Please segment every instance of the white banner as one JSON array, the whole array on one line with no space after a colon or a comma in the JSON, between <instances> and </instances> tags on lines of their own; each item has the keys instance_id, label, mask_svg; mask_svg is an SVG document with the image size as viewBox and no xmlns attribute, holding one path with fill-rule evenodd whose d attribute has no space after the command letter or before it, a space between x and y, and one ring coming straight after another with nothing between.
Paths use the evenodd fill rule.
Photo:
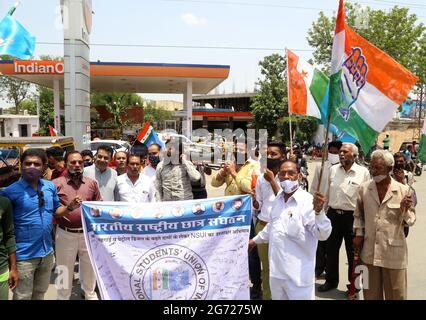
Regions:
<instances>
[{"instance_id":1,"label":"white banner","mask_svg":"<svg viewBox=\"0 0 426 320\"><path fill-rule=\"evenodd\" d=\"M152 203L84 202L82 208L83 225L89 254L96 273L102 299L107 300L160 300L199 300L203 299L216 300L249 300L248 247L251 213L251 196L233 196L219 198L173 202Z\"/></svg>"}]
</instances>

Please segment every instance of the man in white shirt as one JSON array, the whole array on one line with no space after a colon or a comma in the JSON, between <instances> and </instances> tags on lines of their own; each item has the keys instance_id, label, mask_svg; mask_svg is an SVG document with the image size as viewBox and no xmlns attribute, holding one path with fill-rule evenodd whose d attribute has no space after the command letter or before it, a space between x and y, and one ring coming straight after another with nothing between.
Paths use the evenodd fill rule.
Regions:
<instances>
[{"instance_id":1,"label":"man in white shirt","mask_svg":"<svg viewBox=\"0 0 426 320\"><path fill-rule=\"evenodd\" d=\"M370 180L370 175L368 169L357 164L355 160L358 155L358 149L353 143L343 143L339 153L340 161L340 165L331 166L329 178L329 186L327 194L328 202L328 207L327 216L331 220L332 228L332 232L326 244L326 254L327 258L326 265L326 282L317 289L322 292L337 288L339 281L339 253L341 244L344 238L348 264L348 270L347 274L349 283L351 277L354 254L353 243L353 231L354 213L359 189L362 183Z\"/></svg>"},{"instance_id":2,"label":"man in white shirt","mask_svg":"<svg viewBox=\"0 0 426 320\"><path fill-rule=\"evenodd\" d=\"M317 165L315 168L314 175L311 185L310 193L313 195L318 191L323 194L327 194L329 183L329 178L330 170L332 166L340 163L339 151L342 146L342 141L333 141L328 144L328 155L327 159L324 163L324 167L320 186L319 183L320 173L321 169L321 165ZM319 241L317 250L316 259L316 263L315 272L317 279L321 276L326 269L326 241Z\"/></svg>"},{"instance_id":3,"label":"man in white shirt","mask_svg":"<svg viewBox=\"0 0 426 320\"><path fill-rule=\"evenodd\" d=\"M249 250L259 243L269 243L270 287L273 300L315 300L315 275L314 271L315 265L315 256L318 240L326 240L331 232L331 225L322 208L325 202L325 196L317 192L314 197L299 187L300 172L295 162L287 161L282 164L278 175L282 189L274 201L271 210L270 221L262 231L249 242Z\"/></svg>"},{"instance_id":4,"label":"man in white shirt","mask_svg":"<svg viewBox=\"0 0 426 320\"><path fill-rule=\"evenodd\" d=\"M118 179L118 195L119 201L136 203L147 202L155 202L155 187L153 181L146 175L139 173L142 165L141 155L128 155L128 164L127 173L119 176Z\"/></svg>"},{"instance_id":5,"label":"man in white shirt","mask_svg":"<svg viewBox=\"0 0 426 320\"><path fill-rule=\"evenodd\" d=\"M270 220L270 211L276 196L281 191L278 175L281 163L286 159L285 145L280 142L269 142L267 149L267 167L265 173L258 178L256 182L255 193L255 198L253 202L253 207L261 212L260 213L257 218L257 223L255 229L257 235L267 224ZM259 256L262 264L262 278L263 300L271 300L271 294L269 284L269 273L268 250L268 244L259 244L257 247Z\"/></svg>"},{"instance_id":6,"label":"man in white shirt","mask_svg":"<svg viewBox=\"0 0 426 320\"><path fill-rule=\"evenodd\" d=\"M94 165L86 167L85 166L83 175L97 181L99 188L103 201L113 201L117 200L117 172L114 170L108 167L113 155L113 151L112 148L106 145L100 145L97 149L95 158Z\"/></svg>"},{"instance_id":7,"label":"man in white shirt","mask_svg":"<svg viewBox=\"0 0 426 320\"><path fill-rule=\"evenodd\" d=\"M156 169L161 160L160 158L161 150L161 146L158 144L154 143L148 146L148 162L149 164L143 169L142 173L147 176L153 181L155 181L156 177Z\"/></svg>"}]
</instances>

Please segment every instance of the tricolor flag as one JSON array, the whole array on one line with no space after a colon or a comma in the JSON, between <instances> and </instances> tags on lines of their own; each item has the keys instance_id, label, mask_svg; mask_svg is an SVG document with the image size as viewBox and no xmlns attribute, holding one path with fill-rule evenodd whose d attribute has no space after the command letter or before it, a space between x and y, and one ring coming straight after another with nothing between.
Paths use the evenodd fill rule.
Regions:
<instances>
[{"instance_id":1,"label":"tricolor flag","mask_svg":"<svg viewBox=\"0 0 426 320\"><path fill-rule=\"evenodd\" d=\"M298 56L292 51L287 49L288 83L288 93L289 113L310 116L320 119L327 126L327 115L329 96L329 78L322 72ZM337 140L344 142L350 142L354 143L356 140L344 131L331 124L330 131L335 135Z\"/></svg>"},{"instance_id":2,"label":"tricolor flag","mask_svg":"<svg viewBox=\"0 0 426 320\"><path fill-rule=\"evenodd\" d=\"M417 151L418 158L424 163L426 163L426 120L425 118L423 128L421 133L419 149Z\"/></svg>"},{"instance_id":3,"label":"tricolor flag","mask_svg":"<svg viewBox=\"0 0 426 320\"><path fill-rule=\"evenodd\" d=\"M55 137L60 135L56 129L50 125L49 124L49 129L51 137Z\"/></svg>"},{"instance_id":4,"label":"tricolor flag","mask_svg":"<svg viewBox=\"0 0 426 320\"><path fill-rule=\"evenodd\" d=\"M366 154L374 144L378 135L393 117L397 109L405 100L415 84L418 78L411 73L385 53L354 32L345 22L345 13L343 0L340 0L339 9L336 24L332 55L330 83L330 93L329 106L331 114L331 122L339 128L347 132L358 140L363 150Z\"/></svg>"},{"instance_id":5,"label":"tricolor flag","mask_svg":"<svg viewBox=\"0 0 426 320\"><path fill-rule=\"evenodd\" d=\"M165 146L164 144L159 138L156 132L151 125L150 122L146 122L144 126L139 133L136 138L138 141L146 145L147 147L154 143L160 145L163 150Z\"/></svg>"},{"instance_id":6,"label":"tricolor flag","mask_svg":"<svg viewBox=\"0 0 426 320\"><path fill-rule=\"evenodd\" d=\"M28 32L12 15L19 3L18 1L13 8L9 12L0 22L0 55L10 55L23 60L28 60L33 56L35 48L35 37Z\"/></svg>"}]
</instances>

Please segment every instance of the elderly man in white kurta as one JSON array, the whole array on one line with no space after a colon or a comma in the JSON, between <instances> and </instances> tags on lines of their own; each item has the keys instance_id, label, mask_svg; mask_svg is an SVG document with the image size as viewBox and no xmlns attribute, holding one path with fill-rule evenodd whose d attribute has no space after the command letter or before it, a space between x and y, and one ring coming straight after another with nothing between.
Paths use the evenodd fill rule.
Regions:
<instances>
[{"instance_id":1,"label":"elderly man in white kurta","mask_svg":"<svg viewBox=\"0 0 426 320\"><path fill-rule=\"evenodd\" d=\"M315 258L318 240L325 241L331 233L331 225L322 208L325 202L324 194L317 193L313 196L300 188L298 180L300 173L295 162L287 161L280 166L279 179L282 190L275 199L271 212L271 220L261 232L249 242L249 248L253 248L256 243L269 243L270 285L273 300L315 300L315 294Z\"/></svg>"}]
</instances>

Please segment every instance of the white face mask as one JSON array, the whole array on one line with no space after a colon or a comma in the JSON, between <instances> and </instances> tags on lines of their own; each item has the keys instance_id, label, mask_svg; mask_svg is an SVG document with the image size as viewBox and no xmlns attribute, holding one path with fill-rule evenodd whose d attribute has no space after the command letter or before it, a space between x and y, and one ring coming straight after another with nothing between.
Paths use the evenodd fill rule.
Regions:
<instances>
[{"instance_id":1,"label":"white face mask","mask_svg":"<svg viewBox=\"0 0 426 320\"><path fill-rule=\"evenodd\" d=\"M297 180L294 181L290 180L285 180L280 182L281 187L285 193L289 194L294 192L295 191L299 188L299 181Z\"/></svg>"},{"instance_id":2,"label":"white face mask","mask_svg":"<svg viewBox=\"0 0 426 320\"><path fill-rule=\"evenodd\" d=\"M378 183L379 183L388 177L388 175L376 175L378 176L374 176L372 177L375 182Z\"/></svg>"},{"instance_id":3,"label":"white face mask","mask_svg":"<svg viewBox=\"0 0 426 320\"><path fill-rule=\"evenodd\" d=\"M333 154L329 153L328 156L328 160L332 165L336 164L340 162L340 158L339 154Z\"/></svg>"}]
</instances>

